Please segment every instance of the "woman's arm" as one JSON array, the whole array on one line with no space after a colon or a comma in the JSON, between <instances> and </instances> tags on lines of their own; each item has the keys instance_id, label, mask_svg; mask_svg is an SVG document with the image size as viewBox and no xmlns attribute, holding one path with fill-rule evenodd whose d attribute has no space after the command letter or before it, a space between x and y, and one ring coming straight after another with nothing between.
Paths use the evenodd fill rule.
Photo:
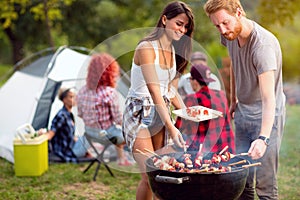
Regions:
<instances>
[{"instance_id":1,"label":"woman's arm","mask_svg":"<svg viewBox=\"0 0 300 200\"><path fill-rule=\"evenodd\" d=\"M174 78L171 84L171 90L173 95L174 93L174 97L171 98L171 101L172 105L176 108L174 109L179 109L186 108L186 106L183 101L183 99L182 99L180 94L178 92L178 85L179 77L175 77L175 80Z\"/></svg>"}]
</instances>

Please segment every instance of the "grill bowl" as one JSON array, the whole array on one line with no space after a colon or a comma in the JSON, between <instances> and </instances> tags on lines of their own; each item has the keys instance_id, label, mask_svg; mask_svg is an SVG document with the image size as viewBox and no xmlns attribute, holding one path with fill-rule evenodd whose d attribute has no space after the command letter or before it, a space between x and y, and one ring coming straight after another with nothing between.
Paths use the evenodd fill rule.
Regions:
<instances>
[{"instance_id":1,"label":"grill bowl","mask_svg":"<svg viewBox=\"0 0 300 200\"><path fill-rule=\"evenodd\" d=\"M230 172L214 173L197 173L175 172L160 169L154 166L152 158L148 158L145 163L146 165L147 173L150 185L153 192L156 196L163 200L174 200L178 199L201 200L201 199L206 200L233 200L238 198L242 192L245 186L247 177L249 172L249 168L242 168L241 165L237 165L235 169ZM230 161L222 163L223 166L227 166L228 164L240 161L245 159L238 157L230 159ZM164 155L175 157L178 161L178 158L182 157L183 153L173 153L169 154Z\"/></svg>"}]
</instances>

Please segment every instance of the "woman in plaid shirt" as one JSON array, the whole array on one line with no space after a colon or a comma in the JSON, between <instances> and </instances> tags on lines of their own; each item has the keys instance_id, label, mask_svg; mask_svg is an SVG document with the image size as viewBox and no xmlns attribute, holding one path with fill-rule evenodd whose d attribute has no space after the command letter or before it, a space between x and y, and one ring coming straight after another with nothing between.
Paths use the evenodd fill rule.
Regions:
<instances>
[{"instance_id":1,"label":"woman in plaid shirt","mask_svg":"<svg viewBox=\"0 0 300 200\"><path fill-rule=\"evenodd\" d=\"M106 53L100 53L92 55L88 68L88 72L86 80L86 85L81 88L77 95L78 115L84 120L86 134L96 139L101 143L102 140L116 138L116 148L118 156L118 165L131 165L124 154L123 148L125 144L121 129L122 119L122 114L119 107L118 94L116 88L116 83L119 76L119 65L115 59L110 55Z\"/></svg>"}]
</instances>

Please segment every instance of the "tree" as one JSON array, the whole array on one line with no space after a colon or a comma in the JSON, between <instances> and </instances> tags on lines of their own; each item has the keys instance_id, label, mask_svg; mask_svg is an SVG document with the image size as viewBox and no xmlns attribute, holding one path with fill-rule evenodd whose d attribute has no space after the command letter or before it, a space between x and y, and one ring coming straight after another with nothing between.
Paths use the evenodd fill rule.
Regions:
<instances>
[{"instance_id":1,"label":"tree","mask_svg":"<svg viewBox=\"0 0 300 200\"><path fill-rule=\"evenodd\" d=\"M259 5L257 10L259 17L260 15L260 20L259 20L263 25L268 27L274 24L279 24L282 26L284 26L286 22L292 22L294 18L296 13L299 12L300 8L300 1L298 0L260 0Z\"/></svg>"},{"instance_id":2,"label":"tree","mask_svg":"<svg viewBox=\"0 0 300 200\"><path fill-rule=\"evenodd\" d=\"M52 23L56 20L62 17L60 9L71 4L73 0L31 0L16 0L12 1L0 1L0 18L1 26L3 30L9 39L12 47L13 63L16 63L24 57L24 44L29 40L36 40L44 38L47 38L47 46L54 46L53 40L51 35ZM41 37L45 35L48 37Z\"/></svg>"}]
</instances>

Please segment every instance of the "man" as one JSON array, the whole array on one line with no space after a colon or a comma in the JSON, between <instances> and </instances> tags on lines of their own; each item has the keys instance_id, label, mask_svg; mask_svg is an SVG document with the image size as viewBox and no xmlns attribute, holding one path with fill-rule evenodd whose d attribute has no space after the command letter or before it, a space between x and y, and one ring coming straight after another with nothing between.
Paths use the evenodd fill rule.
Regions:
<instances>
[{"instance_id":1,"label":"man","mask_svg":"<svg viewBox=\"0 0 300 200\"><path fill-rule=\"evenodd\" d=\"M207 59L207 58L206 54L203 53L199 51L197 51L193 53L191 57L191 61L192 65L198 64L202 64L208 66ZM210 75L211 78L215 80L215 81L209 83L208 86L210 89L221 90L221 85L220 81L216 75L212 73Z\"/></svg>"},{"instance_id":2,"label":"man","mask_svg":"<svg viewBox=\"0 0 300 200\"><path fill-rule=\"evenodd\" d=\"M190 73L188 73L183 75L182 75L178 83L178 91L180 95L184 98L187 94L191 94L195 92L193 90L191 87L190 82L186 81L190 77ZM207 66L207 55L199 51L197 51L193 53L191 57L191 64L202 64ZM220 81L216 75L212 73L211 74L211 78L215 80L214 82L210 82L208 86L209 86L210 89L221 90L221 85Z\"/></svg>"},{"instance_id":3,"label":"man","mask_svg":"<svg viewBox=\"0 0 300 200\"><path fill-rule=\"evenodd\" d=\"M234 133L231 125L228 105L226 95L223 90L213 90L208 87L209 84L215 82L215 80L211 78L211 72L208 66L201 64L196 64L191 67L190 74L190 83L194 93L187 95L184 101L185 105L188 107L200 105L209 108L223 112L223 117L213 119L199 122L193 122L189 120L184 120L179 117L176 122L176 127L180 129L186 138L187 136L186 142L188 146L188 152L198 152L200 144L203 144L202 152L211 152L218 153L223 150L225 146L229 146L228 151L232 153L235 153Z\"/></svg>"},{"instance_id":4,"label":"man","mask_svg":"<svg viewBox=\"0 0 300 200\"><path fill-rule=\"evenodd\" d=\"M221 43L227 47L232 61L231 102L230 112L235 122L237 153L248 151L250 157L262 163L262 165L255 170L254 168L250 170L245 189L240 199L254 199L255 191L260 199L278 199L277 173L278 167L279 152L285 119L285 96L283 92L282 81L282 57L280 45L274 35L255 22L247 18L239 0L208 0L204 6L204 10L221 35Z\"/></svg>"},{"instance_id":5,"label":"man","mask_svg":"<svg viewBox=\"0 0 300 200\"><path fill-rule=\"evenodd\" d=\"M90 147L89 146L85 137L86 136L78 136L80 137L75 136L75 124L74 117L72 112L72 108L75 103L75 89L66 87L61 87L59 91L58 97L63 103L63 107L59 110L55 116L52 121L51 127L49 131L45 133L43 128L38 131L39 134L46 134L51 145L49 146L55 155L59 157L62 161L67 162L71 162L78 163L78 158L89 157L90 153L86 150Z\"/></svg>"}]
</instances>

